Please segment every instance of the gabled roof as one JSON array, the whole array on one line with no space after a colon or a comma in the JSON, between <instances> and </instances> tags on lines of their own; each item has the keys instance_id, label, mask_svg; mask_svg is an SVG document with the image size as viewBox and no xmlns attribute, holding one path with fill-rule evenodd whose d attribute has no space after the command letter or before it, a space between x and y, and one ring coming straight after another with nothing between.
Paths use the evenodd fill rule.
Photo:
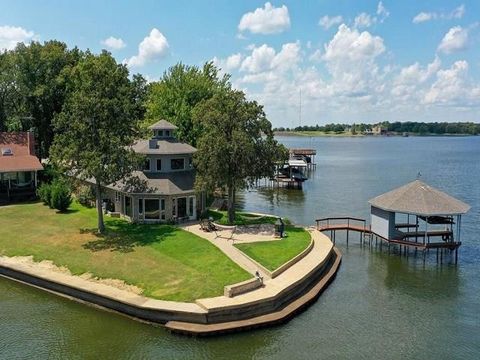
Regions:
<instances>
[{"instance_id":1,"label":"gabled roof","mask_svg":"<svg viewBox=\"0 0 480 360\"><path fill-rule=\"evenodd\" d=\"M35 156L34 147L34 139L32 133L24 132L0 132L0 173L9 172L35 171L44 169L38 158ZM9 152L5 151L10 148Z\"/></svg>"},{"instance_id":2,"label":"gabled roof","mask_svg":"<svg viewBox=\"0 0 480 360\"><path fill-rule=\"evenodd\" d=\"M171 123L163 119L148 127L148 129L153 130L176 130L177 128L177 126L176 126Z\"/></svg>"},{"instance_id":3,"label":"gabled roof","mask_svg":"<svg viewBox=\"0 0 480 360\"><path fill-rule=\"evenodd\" d=\"M369 200L369 203L373 206L387 211L426 216L443 216L464 214L469 211L470 207L469 205L439 190L434 188L419 180L416 180L412 182L386 193Z\"/></svg>"},{"instance_id":4,"label":"gabled roof","mask_svg":"<svg viewBox=\"0 0 480 360\"><path fill-rule=\"evenodd\" d=\"M162 155L180 155L191 154L196 153L197 149L185 143L177 142L176 140L158 139L154 139L150 140L142 140L136 141L132 147L136 153L148 155L148 154L155 155L153 154ZM154 149L150 148L150 141L156 141L157 145Z\"/></svg>"}]
</instances>

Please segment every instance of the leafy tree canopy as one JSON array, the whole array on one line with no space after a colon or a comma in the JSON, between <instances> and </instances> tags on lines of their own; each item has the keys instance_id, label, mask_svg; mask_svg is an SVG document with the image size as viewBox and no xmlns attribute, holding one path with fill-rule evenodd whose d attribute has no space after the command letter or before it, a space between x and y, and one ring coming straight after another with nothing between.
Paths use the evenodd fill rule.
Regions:
<instances>
[{"instance_id":1,"label":"leafy tree canopy","mask_svg":"<svg viewBox=\"0 0 480 360\"><path fill-rule=\"evenodd\" d=\"M177 134L178 138L195 146L199 135L201 131L202 124L198 122L194 122L192 118L192 112L196 105L205 100L209 99L216 93L221 90L230 88L229 75L220 76L219 69L214 66L212 62L208 62L201 68L194 66L190 66L179 63L173 66L166 71L160 81L150 84L147 99L146 125L150 125L161 119L164 119L174 124L178 127Z\"/></svg>"},{"instance_id":2,"label":"leafy tree canopy","mask_svg":"<svg viewBox=\"0 0 480 360\"><path fill-rule=\"evenodd\" d=\"M123 65L117 64L114 58L107 52L103 52L99 55L94 55L87 52L83 60L70 70L68 75L66 100L62 110L55 118L54 122L56 134L51 152L53 159L57 165L66 168L79 178L86 179L93 179L95 184L97 204L99 219L99 232L103 231L104 227L101 206L101 187L128 177L139 165L140 159L130 148L135 138L138 134L139 122L136 116L139 106L137 102L138 96L138 87L135 82L130 80L127 68Z\"/></svg>"},{"instance_id":3,"label":"leafy tree canopy","mask_svg":"<svg viewBox=\"0 0 480 360\"><path fill-rule=\"evenodd\" d=\"M243 92L230 89L217 93L211 98L196 106L193 113L194 122L202 124L203 130L197 142L198 151L193 158L197 169L196 186L201 189L226 188L228 193L228 206L229 222L233 223L235 216L235 192L249 185L257 179L274 176L275 166L278 161L283 161L289 156L285 147L274 140L271 124L267 119L262 107L256 101L247 101Z\"/></svg>"}]
</instances>

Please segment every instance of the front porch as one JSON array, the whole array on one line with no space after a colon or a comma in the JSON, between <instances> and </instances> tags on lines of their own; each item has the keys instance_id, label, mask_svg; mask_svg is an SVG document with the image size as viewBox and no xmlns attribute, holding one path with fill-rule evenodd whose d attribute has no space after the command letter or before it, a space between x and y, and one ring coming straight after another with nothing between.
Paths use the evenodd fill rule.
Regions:
<instances>
[{"instance_id":1,"label":"front porch","mask_svg":"<svg viewBox=\"0 0 480 360\"><path fill-rule=\"evenodd\" d=\"M0 203L6 203L18 201L34 199L36 197L37 183L37 171L25 171L23 172L8 172L0 173Z\"/></svg>"},{"instance_id":2,"label":"front porch","mask_svg":"<svg viewBox=\"0 0 480 360\"><path fill-rule=\"evenodd\" d=\"M114 212L132 222L145 223L178 223L196 220L203 208L203 203L201 194L192 193L173 195L139 194L124 193L116 191L107 191L104 198L104 202L108 211Z\"/></svg>"}]
</instances>

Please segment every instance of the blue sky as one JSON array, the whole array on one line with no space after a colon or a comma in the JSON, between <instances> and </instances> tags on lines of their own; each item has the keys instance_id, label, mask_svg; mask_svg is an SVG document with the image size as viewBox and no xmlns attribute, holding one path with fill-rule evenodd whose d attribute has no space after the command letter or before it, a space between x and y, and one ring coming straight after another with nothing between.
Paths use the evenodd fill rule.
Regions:
<instances>
[{"instance_id":1,"label":"blue sky","mask_svg":"<svg viewBox=\"0 0 480 360\"><path fill-rule=\"evenodd\" d=\"M197 66L211 59L232 75L233 84L264 105L268 116L275 126L292 126L330 122L425 121L480 121L480 1L405 0L361 1L356 0L278 1L84 1L0 1L0 48L10 48L18 41L59 39L68 44L97 52L106 47L119 61L127 63L131 71L141 73L151 80L157 80L167 68L179 61ZM302 95L302 116L299 115L300 91Z\"/></svg>"}]
</instances>

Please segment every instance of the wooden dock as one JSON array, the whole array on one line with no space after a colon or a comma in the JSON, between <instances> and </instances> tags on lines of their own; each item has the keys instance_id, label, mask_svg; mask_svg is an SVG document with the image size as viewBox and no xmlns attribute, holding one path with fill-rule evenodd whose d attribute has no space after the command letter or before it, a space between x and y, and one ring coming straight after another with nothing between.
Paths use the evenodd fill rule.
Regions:
<instances>
[{"instance_id":1,"label":"wooden dock","mask_svg":"<svg viewBox=\"0 0 480 360\"><path fill-rule=\"evenodd\" d=\"M350 232L355 232L360 233L360 244L367 242L372 245L373 240L387 243L389 252L391 244L399 247L400 253L404 252L408 256L408 249L418 250L422 251L425 259L425 254L431 249L437 250L437 258L443 259L443 250L455 251L455 264L458 260L458 249L461 245L461 242L450 241L453 232L445 230L438 230L422 232L411 232L401 233L398 238L388 239L372 231L370 226L366 224L366 220L364 219L349 217L329 217L316 220L317 230L324 232L330 232L330 237L333 243L336 244L336 231L347 231L346 241L348 246ZM441 237L442 242L431 242L430 238ZM405 228L413 228L413 225L401 224ZM408 239L416 239L414 241Z\"/></svg>"}]
</instances>

